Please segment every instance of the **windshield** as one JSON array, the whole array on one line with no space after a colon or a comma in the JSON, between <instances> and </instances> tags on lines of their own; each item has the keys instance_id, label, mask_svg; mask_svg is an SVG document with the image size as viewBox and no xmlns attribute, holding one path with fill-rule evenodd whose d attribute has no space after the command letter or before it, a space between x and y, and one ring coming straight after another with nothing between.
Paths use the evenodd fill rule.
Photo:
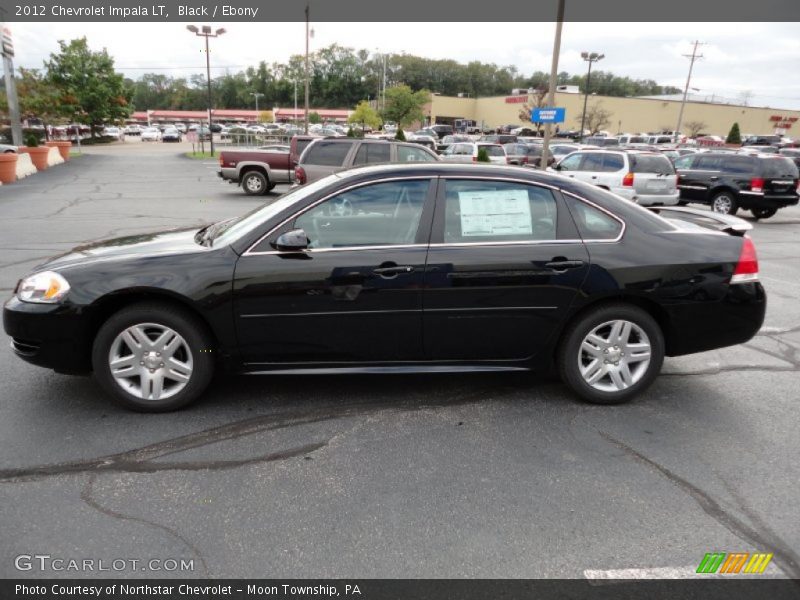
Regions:
<instances>
[{"instance_id":1,"label":"windshield","mask_svg":"<svg viewBox=\"0 0 800 600\"><path fill-rule=\"evenodd\" d=\"M277 199L237 218L224 222L211 239L218 245L229 244L259 225L270 219L295 203L329 185L338 175L333 175L311 183L297 187L284 194Z\"/></svg>"}]
</instances>

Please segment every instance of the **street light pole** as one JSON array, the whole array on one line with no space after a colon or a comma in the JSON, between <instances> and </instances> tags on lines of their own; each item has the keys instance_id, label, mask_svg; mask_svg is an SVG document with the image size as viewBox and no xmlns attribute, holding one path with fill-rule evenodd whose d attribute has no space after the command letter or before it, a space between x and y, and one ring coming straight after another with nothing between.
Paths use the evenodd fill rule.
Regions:
<instances>
[{"instance_id":1,"label":"street light pole","mask_svg":"<svg viewBox=\"0 0 800 600\"><path fill-rule=\"evenodd\" d=\"M591 77L592 64L604 58L604 54L599 54L595 52L587 53L589 52L582 52L581 57L589 63L587 77L585 97L581 123L580 141L584 142L584 135L585 121L588 99Z\"/></svg>"},{"instance_id":2,"label":"street light pole","mask_svg":"<svg viewBox=\"0 0 800 600\"><path fill-rule=\"evenodd\" d=\"M214 144L212 126L212 88L210 72L210 63L209 38L213 37L215 38L220 36L227 31L223 28L219 28L213 34L211 27L205 25L200 28L193 25L187 25L187 29L196 35L205 38L207 75L207 90L208 122L210 138L210 145L211 155L214 156ZM202 139L202 128L199 135Z\"/></svg>"},{"instance_id":3,"label":"street light pole","mask_svg":"<svg viewBox=\"0 0 800 600\"><path fill-rule=\"evenodd\" d=\"M555 92L557 80L557 73L560 50L563 21L565 6L565 0L558 0L556 30L555 35L548 94L547 106L551 108L555 107ZM542 170L546 169L548 164L549 146L552 133L552 123L549 122L545 124L545 134L543 142L542 155L540 166Z\"/></svg>"},{"instance_id":4,"label":"street light pole","mask_svg":"<svg viewBox=\"0 0 800 600\"><path fill-rule=\"evenodd\" d=\"M305 94L304 117L304 131L306 135L309 131L309 6L308 2L305 9L306 23L305 50Z\"/></svg>"},{"instance_id":5,"label":"street light pole","mask_svg":"<svg viewBox=\"0 0 800 600\"><path fill-rule=\"evenodd\" d=\"M251 95L254 96L255 100L255 106L256 114L259 110L258 105L258 98L264 96L264 94L262 93L256 92L252 92ZM255 118L258 120L258 113Z\"/></svg>"}]
</instances>

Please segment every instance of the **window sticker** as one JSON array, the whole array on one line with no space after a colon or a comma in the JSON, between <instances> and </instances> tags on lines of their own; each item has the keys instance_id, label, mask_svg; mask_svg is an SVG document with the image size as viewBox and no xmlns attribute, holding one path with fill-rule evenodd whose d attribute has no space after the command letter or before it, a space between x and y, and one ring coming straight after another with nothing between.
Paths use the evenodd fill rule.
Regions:
<instances>
[{"instance_id":1,"label":"window sticker","mask_svg":"<svg viewBox=\"0 0 800 600\"><path fill-rule=\"evenodd\" d=\"M520 189L466 191L458 193L461 218L462 237L532 235L532 222L529 198L526 190Z\"/></svg>"}]
</instances>

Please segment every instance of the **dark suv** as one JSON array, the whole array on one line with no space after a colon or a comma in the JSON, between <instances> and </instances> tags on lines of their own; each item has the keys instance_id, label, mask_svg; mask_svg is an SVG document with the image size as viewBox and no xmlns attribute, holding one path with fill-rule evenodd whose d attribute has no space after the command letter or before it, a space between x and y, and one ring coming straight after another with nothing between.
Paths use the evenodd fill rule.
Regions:
<instances>
[{"instance_id":1,"label":"dark suv","mask_svg":"<svg viewBox=\"0 0 800 600\"><path fill-rule=\"evenodd\" d=\"M674 165L677 172L681 203L694 202L710 205L715 212L734 215L739 208L750 210L756 218L767 218L773 216L778 209L798 204L798 184L800 180L798 168L790 158L776 155L748 155L710 152L684 156L675 159Z\"/></svg>"}]
</instances>

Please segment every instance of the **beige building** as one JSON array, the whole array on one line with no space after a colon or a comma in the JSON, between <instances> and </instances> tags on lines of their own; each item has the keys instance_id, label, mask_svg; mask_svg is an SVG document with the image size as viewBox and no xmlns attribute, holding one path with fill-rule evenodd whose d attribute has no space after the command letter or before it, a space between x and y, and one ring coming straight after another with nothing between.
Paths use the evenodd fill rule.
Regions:
<instances>
[{"instance_id":1,"label":"beige building","mask_svg":"<svg viewBox=\"0 0 800 600\"><path fill-rule=\"evenodd\" d=\"M687 101L683 117L683 133L688 134L686 124L693 121L705 123L701 133L726 136L734 122L738 122L741 134L774 134L780 127L788 137L800 138L800 110L788 110ZM588 98L588 108L598 104L611 113L610 122L604 129L614 134L623 132L628 133L671 131L676 127L681 104L680 100L664 99L615 97L593 95ZM501 96L477 98L463 98L443 96L433 96L429 109L430 122L449 122L455 118L471 119L493 128L504 124L521 123L519 113L528 96ZM566 120L559 127L564 130L579 130L584 100L584 94L557 93L555 106L566 108Z\"/></svg>"}]
</instances>

